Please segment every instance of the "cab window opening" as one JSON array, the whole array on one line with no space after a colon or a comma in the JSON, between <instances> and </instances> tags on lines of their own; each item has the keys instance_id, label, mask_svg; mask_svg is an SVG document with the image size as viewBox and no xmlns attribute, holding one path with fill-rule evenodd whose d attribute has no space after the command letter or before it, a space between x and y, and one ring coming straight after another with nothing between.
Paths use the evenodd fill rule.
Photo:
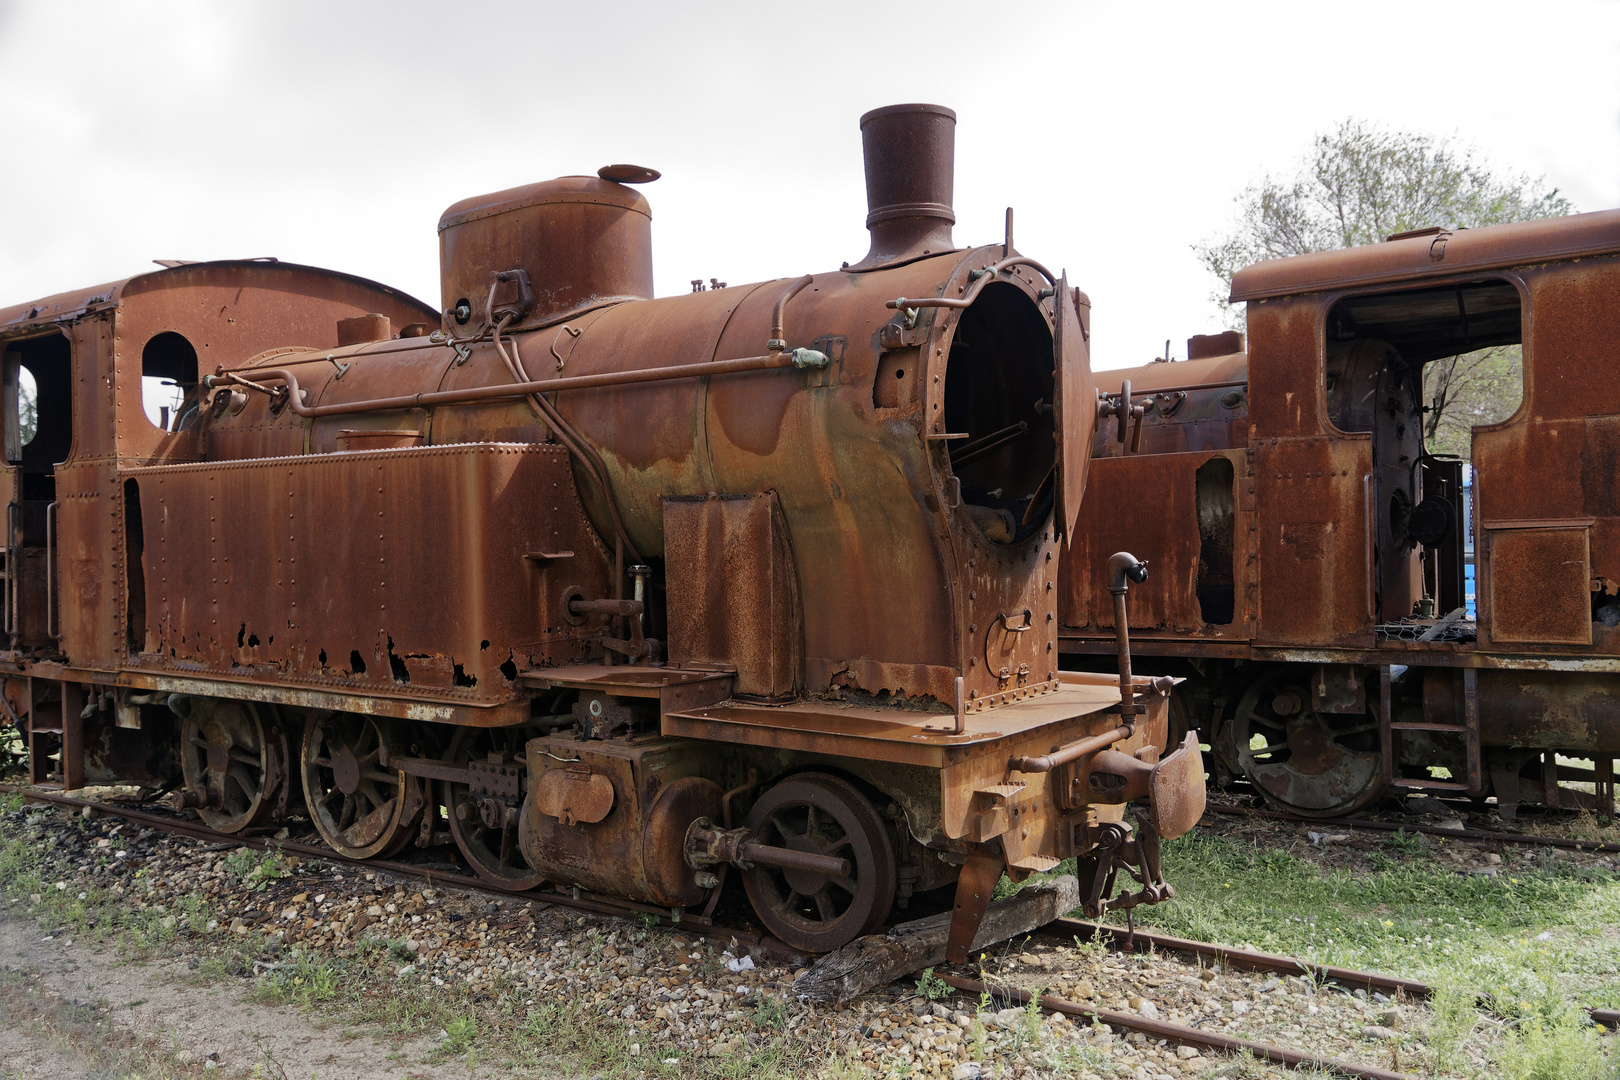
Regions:
<instances>
[{"instance_id":1,"label":"cab window opening","mask_svg":"<svg viewBox=\"0 0 1620 1080\"><path fill-rule=\"evenodd\" d=\"M33 372L21 364L15 352L7 351L5 363L5 416L6 460L14 465L21 462L23 448L32 442L38 434L38 384Z\"/></svg>"},{"instance_id":2,"label":"cab window opening","mask_svg":"<svg viewBox=\"0 0 1620 1080\"><path fill-rule=\"evenodd\" d=\"M1508 281L1489 280L1352 297L1337 303L1328 315L1325 378L1329 420L1342 431L1374 431L1374 412L1390 410L1389 392L1410 393L1420 408L1421 453L1469 459L1471 429L1504 421L1516 412L1523 398L1522 315L1518 290Z\"/></svg>"},{"instance_id":3,"label":"cab window opening","mask_svg":"<svg viewBox=\"0 0 1620 1080\"><path fill-rule=\"evenodd\" d=\"M142 400L144 413L153 425L165 431L178 431L195 416L198 378L198 359L195 347L182 335L169 330L156 335L147 342L142 354Z\"/></svg>"},{"instance_id":4,"label":"cab window opening","mask_svg":"<svg viewBox=\"0 0 1620 1080\"><path fill-rule=\"evenodd\" d=\"M1508 419L1517 412L1523 400L1522 313L1519 291L1509 280L1491 279L1347 297L1333 306L1326 319L1324 382L1328 419L1338 431L1371 433L1373 500L1373 589L1380 634L1410 617L1444 615L1462 605L1468 519L1464 496L1473 430Z\"/></svg>"},{"instance_id":5,"label":"cab window opening","mask_svg":"<svg viewBox=\"0 0 1620 1080\"><path fill-rule=\"evenodd\" d=\"M1045 318L1027 294L1010 283L987 284L957 324L947 361L944 400L946 430L967 435L948 444L952 471L959 481L965 510L990 540L1016 544L1045 526L1055 496L1052 334Z\"/></svg>"}]
</instances>

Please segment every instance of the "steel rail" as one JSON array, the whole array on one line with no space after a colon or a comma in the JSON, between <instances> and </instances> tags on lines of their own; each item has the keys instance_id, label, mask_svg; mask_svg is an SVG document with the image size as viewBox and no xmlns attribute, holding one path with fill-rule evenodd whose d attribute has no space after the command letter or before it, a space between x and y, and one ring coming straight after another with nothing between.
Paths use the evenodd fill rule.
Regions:
<instances>
[{"instance_id":1,"label":"steel rail","mask_svg":"<svg viewBox=\"0 0 1620 1080\"><path fill-rule=\"evenodd\" d=\"M1247 1051L1257 1058L1290 1067L1329 1070L1360 1080L1416 1080L1412 1076L1370 1066L1330 1059L1265 1043L1208 1032L1192 1027L1147 1018L1139 1015L1092 1007L1049 995L1037 999L1038 1006L1047 1011L1102 1021L1112 1026L1134 1030L1185 1045L1233 1054ZM969 994L998 996L1019 1004L1027 1004L1033 995L1022 989L987 984L978 980L949 975L939 975L943 982Z\"/></svg>"},{"instance_id":2,"label":"steel rail","mask_svg":"<svg viewBox=\"0 0 1620 1080\"><path fill-rule=\"evenodd\" d=\"M1414 980L1312 963L1292 957L1234 948L1137 929L1129 930L1085 920L1060 918L1041 928L1041 933L1092 940L1105 937L1136 950L1151 949L1182 952L1212 959L1225 966L1244 970L1306 975L1352 987L1378 991L1392 995L1399 993L1415 999L1427 999L1432 993L1430 986Z\"/></svg>"},{"instance_id":3,"label":"steel rail","mask_svg":"<svg viewBox=\"0 0 1620 1080\"><path fill-rule=\"evenodd\" d=\"M0 793L19 794L28 802L45 802L69 808L90 808L172 834L202 841L238 845L258 850L273 850L358 868L391 873L497 897L551 905L625 918L649 917L678 930L718 939L736 938L742 946L758 949L763 956L787 963L804 957L776 938L712 923L699 916L683 915L678 922L668 910L585 893L503 890L470 875L454 873L383 859L352 859L325 847L295 841L219 832L201 825L112 803L87 800L13 784L0 783Z\"/></svg>"},{"instance_id":4,"label":"steel rail","mask_svg":"<svg viewBox=\"0 0 1620 1080\"><path fill-rule=\"evenodd\" d=\"M1233 948L1136 929L1125 929L1084 920L1059 918L1035 931L1048 936L1069 936L1089 940L1105 936L1133 950L1157 949L1182 952L1210 958L1226 966L1246 970L1275 972L1296 975L1308 974L1313 977L1351 987L1379 991L1394 996L1403 994L1415 1000L1428 1000L1434 994L1431 987L1418 981L1368 972L1311 963L1297 958ZM1587 1012L1593 1021L1612 1030L1620 1029L1620 1010L1588 1008Z\"/></svg>"},{"instance_id":5,"label":"steel rail","mask_svg":"<svg viewBox=\"0 0 1620 1080\"><path fill-rule=\"evenodd\" d=\"M1211 804L1206 807L1206 813L1219 813L1234 816L1261 817L1313 825L1388 832L1404 831L1471 840L1500 842L1533 847L1543 846L1597 853L1620 853L1620 843L1582 840L1571 838L1534 836L1523 834L1461 829L1457 830L1428 825L1342 818L1308 818L1279 811Z\"/></svg>"}]
</instances>

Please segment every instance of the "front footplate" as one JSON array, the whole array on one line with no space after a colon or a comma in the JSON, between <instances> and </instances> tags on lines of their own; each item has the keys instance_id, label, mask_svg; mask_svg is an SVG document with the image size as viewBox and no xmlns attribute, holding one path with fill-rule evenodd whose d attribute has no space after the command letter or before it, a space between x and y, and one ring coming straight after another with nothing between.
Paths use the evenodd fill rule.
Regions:
<instances>
[{"instance_id":1,"label":"front footplate","mask_svg":"<svg viewBox=\"0 0 1620 1080\"><path fill-rule=\"evenodd\" d=\"M1161 873L1160 840L1179 838L1199 822L1205 807L1204 768L1196 735L1189 734L1178 749L1160 761L1151 743L1130 754L1111 749L1093 750L1077 758L1057 752L1058 766L1039 769L1052 779L1051 785L1037 788L1058 826L1054 834L1036 826L1043 808L1029 803L1030 783L1010 780L977 789L979 847L967 860L959 880L947 951L949 962L963 963L1003 871L1017 880L1058 866L1060 856L1074 855L1083 909L1093 919L1110 910L1162 902L1176 895ZM1114 897L1113 893L1122 868L1141 887ZM1015 759L1013 770L1042 763L1025 758ZM1133 803L1134 826L1124 818L1125 804ZM1110 738L1099 745L1119 745L1119 739Z\"/></svg>"}]
</instances>

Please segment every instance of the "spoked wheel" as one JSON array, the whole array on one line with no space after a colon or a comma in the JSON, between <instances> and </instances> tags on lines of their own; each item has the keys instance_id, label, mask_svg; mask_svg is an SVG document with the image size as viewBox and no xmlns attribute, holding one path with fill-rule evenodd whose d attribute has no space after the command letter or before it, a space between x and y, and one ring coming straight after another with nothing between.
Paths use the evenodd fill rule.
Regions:
<instances>
[{"instance_id":1,"label":"spoked wheel","mask_svg":"<svg viewBox=\"0 0 1620 1080\"><path fill-rule=\"evenodd\" d=\"M790 946L811 953L828 952L883 924L894 901L896 871L892 843L880 817L865 796L850 783L828 774L808 773L788 778L770 789L755 803L747 822L761 843L847 859L853 870L847 878L834 878L812 872L755 865L742 876L753 909L772 933Z\"/></svg>"},{"instance_id":2,"label":"spoked wheel","mask_svg":"<svg viewBox=\"0 0 1620 1080\"><path fill-rule=\"evenodd\" d=\"M451 833L462 854L481 879L499 888L520 892L538 887L545 879L526 862L519 844L520 811L525 794L524 745L537 732L528 728L459 728L446 758L451 764L470 767L477 777L475 785L444 781L443 800Z\"/></svg>"},{"instance_id":3,"label":"spoked wheel","mask_svg":"<svg viewBox=\"0 0 1620 1080\"><path fill-rule=\"evenodd\" d=\"M301 761L306 803L312 821L330 847L349 858L364 858L392 855L411 840L411 828L421 807L410 808L405 773L380 767L381 748L391 734L386 719L347 713L317 712L310 714L306 726Z\"/></svg>"},{"instance_id":4,"label":"spoked wheel","mask_svg":"<svg viewBox=\"0 0 1620 1080\"><path fill-rule=\"evenodd\" d=\"M1242 769L1270 805L1307 817L1334 817L1362 808L1379 794L1381 785L1378 718L1370 714L1320 714L1313 709L1308 679L1289 669L1278 669L1253 684L1241 699L1233 719L1233 736Z\"/></svg>"},{"instance_id":5,"label":"spoked wheel","mask_svg":"<svg viewBox=\"0 0 1620 1080\"><path fill-rule=\"evenodd\" d=\"M181 721L181 773L189 792L182 805L195 807L207 826L222 832L233 833L268 822L286 804L284 795L289 779L289 756L286 736L273 709L244 702L186 696Z\"/></svg>"}]
</instances>

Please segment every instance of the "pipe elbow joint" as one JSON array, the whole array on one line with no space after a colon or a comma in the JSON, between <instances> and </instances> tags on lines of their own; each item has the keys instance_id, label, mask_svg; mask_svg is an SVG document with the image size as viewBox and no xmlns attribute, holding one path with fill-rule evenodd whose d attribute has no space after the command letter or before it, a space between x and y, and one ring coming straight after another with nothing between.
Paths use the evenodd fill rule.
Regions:
<instances>
[{"instance_id":1,"label":"pipe elbow joint","mask_svg":"<svg viewBox=\"0 0 1620 1080\"><path fill-rule=\"evenodd\" d=\"M1128 552L1118 552L1111 556L1108 562L1108 572L1111 591L1123 593L1128 589L1129 582L1144 583L1148 577L1147 561L1137 559Z\"/></svg>"}]
</instances>

